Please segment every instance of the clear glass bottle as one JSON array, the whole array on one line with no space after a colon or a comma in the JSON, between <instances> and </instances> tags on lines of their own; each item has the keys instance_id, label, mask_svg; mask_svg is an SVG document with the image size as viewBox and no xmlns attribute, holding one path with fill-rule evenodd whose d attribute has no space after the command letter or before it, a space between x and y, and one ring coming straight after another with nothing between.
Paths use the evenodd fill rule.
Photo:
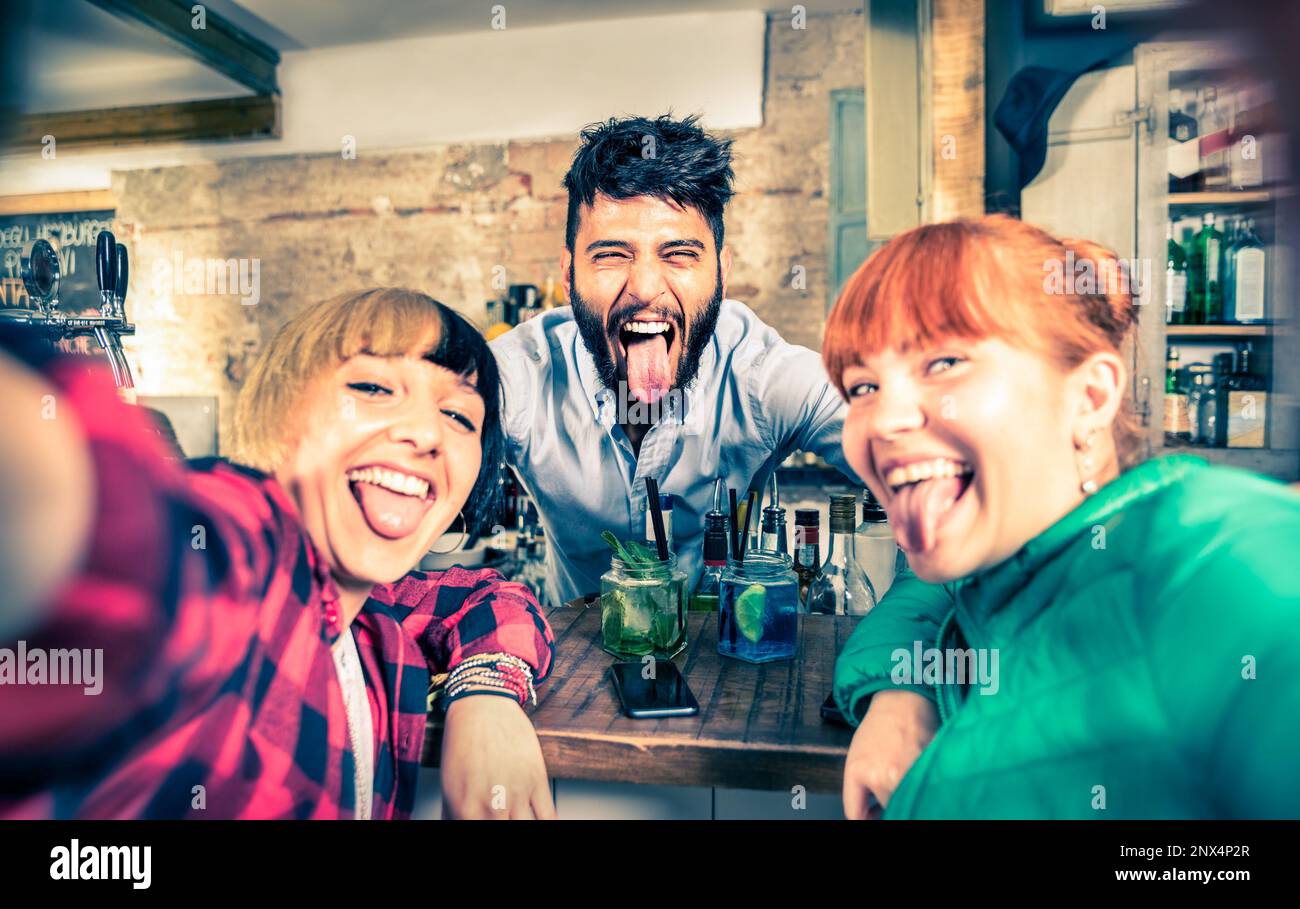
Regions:
<instances>
[{"instance_id":1,"label":"clear glass bottle","mask_svg":"<svg viewBox=\"0 0 1300 909\"><path fill-rule=\"evenodd\" d=\"M1203 152L1201 160L1201 186L1208 191L1225 189L1229 183L1229 147L1227 143L1228 118L1218 98L1216 86L1207 86L1203 91L1203 98L1198 127Z\"/></svg>"},{"instance_id":2,"label":"clear glass bottle","mask_svg":"<svg viewBox=\"0 0 1300 909\"><path fill-rule=\"evenodd\" d=\"M759 549L784 555L789 555L786 528L786 514L784 509L776 506L768 506L762 510L762 527L759 544Z\"/></svg>"},{"instance_id":3,"label":"clear glass bottle","mask_svg":"<svg viewBox=\"0 0 1300 909\"><path fill-rule=\"evenodd\" d=\"M661 493L659 497L667 545L670 552L674 551L673 524L673 496ZM647 500L645 522L645 545L653 551L657 548L653 524L653 513Z\"/></svg>"},{"instance_id":4,"label":"clear glass bottle","mask_svg":"<svg viewBox=\"0 0 1300 909\"><path fill-rule=\"evenodd\" d=\"M1266 321L1265 304L1266 300L1265 285L1267 271L1265 248L1255 233L1253 220L1245 220L1242 224L1235 242L1231 245L1229 255L1230 265L1228 278L1231 289L1226 306L1225 321L1248 324Z\"/></svg>"},{"instance_id":5,"label":"clear glass bottle","mask_svg":"<svg viewBox=\"0 0 1300 909\"><path fill-rule=\"evenodd\" d=\"M892 584L896 568L898 546L886 514L869 489L863 489L862 522L855 531L856 543L856 553L872 586L877 599L882 597Z\"/></svg>"},{"instance_id":6,"label":"clear glass bottle","mask_svg":"<svg viewBox=\"0 0 1300 909\"><path fill-rule=\"evenodd\" d=\"M821 576L810 587L808 593L808 610L812 613L847 615L863 615L876 605L876 595L869 579L857 559L855 541L855 495L835 495L830 498L830 535L826 559L821 570Z\"/></svg>"},{"instance_id":7,"label":"clear glass bottle","mask_svg":"<svg viewBox=\"0 0 1300 909\"><path fill-rule=\"evenodd\" d=\"M762 550L747 553L742 561L731 559L721 578L718 651L720 655L755 663L792 659L797 651L798 619L797 580L790 557Z\"/></svg>"}]
</instances>

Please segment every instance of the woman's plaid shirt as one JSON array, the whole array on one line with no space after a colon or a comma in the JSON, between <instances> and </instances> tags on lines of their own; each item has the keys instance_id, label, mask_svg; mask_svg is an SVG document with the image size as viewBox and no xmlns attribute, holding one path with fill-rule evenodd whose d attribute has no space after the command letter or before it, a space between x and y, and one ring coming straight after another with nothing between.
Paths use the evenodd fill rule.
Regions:
<instances>
[{"instance_id":1,"label":"woman's plaid shirt","mask_svg":"<svg viewBox=\"0 0 1300 909\"><path fill-rule=\"evenodd\" d=\"M94 524L80 569L51 603L44 624L22 637L27 656L75 649L102 653L101 692L70 684L0 684L0 817L287 818L353 818L354 770L342 695L330 649L337 588L282 487L265 475L215 458L181 464L167 460L143 413L121 402L104 376L66 357L44 366L46 379L54 384L59 418L77 418L90 445L97 495ZM394 584L376 588L353 624L366 677L374 728L373 818L403 818L411 812L423 744L430 676L478 653L506 652L526 660L539 680L549 672L555 641L529 590L489 570L453 570L412 573ZM0 643L16 654L16 641Z\"/></svg>"}]
</instances>

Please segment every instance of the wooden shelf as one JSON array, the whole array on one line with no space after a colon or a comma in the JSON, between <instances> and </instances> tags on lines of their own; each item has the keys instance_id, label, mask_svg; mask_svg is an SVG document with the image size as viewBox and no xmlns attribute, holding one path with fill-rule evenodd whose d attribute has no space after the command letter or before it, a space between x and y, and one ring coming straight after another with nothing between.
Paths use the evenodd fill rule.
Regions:
<instances>
[{"instance_id":1,"label":"wooden shelf","mask_svg":"<svg viewBox=\"0 0 1300 909\"><path fill-rule=\"evenodd\" d=\"M1269 335L1271 326L1263 324L1239 325L1186 325L1166 324L1165 329L1166 338L1206 337L1210 338L1225 337L1263 337Z\"/></svg>"},{"instance_id":2,"label":"wooden shelf","mask_svg":"<svg viewBox=\"0 0 1300 909\"><path fill-rule=\"evenodd\" d=\"M1156 449L1155 454L1188 454L1202 458L1210 463L1255 471L1293 482L1300 478L1300 451L1285 449L1263 448L1223 448L1204 446L1162 446Z\"/></svg>"},{"instance_id":3,"label":"wooden shelf","mask_svg":"<svg viewBox=\"0 0 1300 909\"><path fill-rule=\"evenodd\" d=\"M1168 195L1169 207L1197 207L1255 205L1266 204L1274 200L1279 194L1269 190L1173 193Z\"/></svg>"}]
</instances>

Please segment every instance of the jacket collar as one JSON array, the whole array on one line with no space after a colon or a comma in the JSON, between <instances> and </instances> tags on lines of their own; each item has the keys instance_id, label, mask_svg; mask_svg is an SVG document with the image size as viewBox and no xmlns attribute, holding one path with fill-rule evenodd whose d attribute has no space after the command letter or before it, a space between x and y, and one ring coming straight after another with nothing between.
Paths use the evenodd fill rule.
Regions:
<instances>
[{"instance_id":1,"label":"jacket collar","mask_svg":"<svg viewBox=\"0 0 1300 909\"><path fill-rule=\"evenodd\" d=\"M1204 468L1207 463L1201 458L1189 455L1171 455L1149 460L1130 469L1097 491L1003 562L969 576L957 584L957 610L964 626L991 616L1003 609L1032 584L1041 571L1071 546L1091 546L1095 527L1109 528L1115 518L1135 503L1148 498L1173 485L1182 482L1189 473ZM1046 607L1058 590L1043 590L1030 606L1033 612Z\"/></svg>"}]
</instances>

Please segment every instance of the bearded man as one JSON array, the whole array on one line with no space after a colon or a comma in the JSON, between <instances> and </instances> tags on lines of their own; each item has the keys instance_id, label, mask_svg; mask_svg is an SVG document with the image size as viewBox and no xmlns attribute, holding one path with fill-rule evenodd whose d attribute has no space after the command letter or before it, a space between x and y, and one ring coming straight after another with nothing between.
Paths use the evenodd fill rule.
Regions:
<instances>
[{"instance_id":1,"label":"bearded man","mask_svg":"<svg viewBox=\"0 0 1300 909\"><path fill-rule=\"evenodd\" d=\"M504 385L503 408L509 460L536 505L548 539L547 598L553 606L599 590L599 578L610 566L610 551L599 535L608 529L621 538L644 539L648 504L644 478L655 477L662 495L672 495L674 550L693 587L702 568L703 525L717 477L738 490L760 489L779 464L795 449L816 452L854 478L839 446L845 405L828 378L817 353L785 342L744 304L726 297L732 254L724 244L724 210L732 194L731 142L706 134L692 118L616 118L587 128L564 183L569 195L566 234L560 265L569 306L546 311L492 342Z\"/></svg>"}]
</instances>

